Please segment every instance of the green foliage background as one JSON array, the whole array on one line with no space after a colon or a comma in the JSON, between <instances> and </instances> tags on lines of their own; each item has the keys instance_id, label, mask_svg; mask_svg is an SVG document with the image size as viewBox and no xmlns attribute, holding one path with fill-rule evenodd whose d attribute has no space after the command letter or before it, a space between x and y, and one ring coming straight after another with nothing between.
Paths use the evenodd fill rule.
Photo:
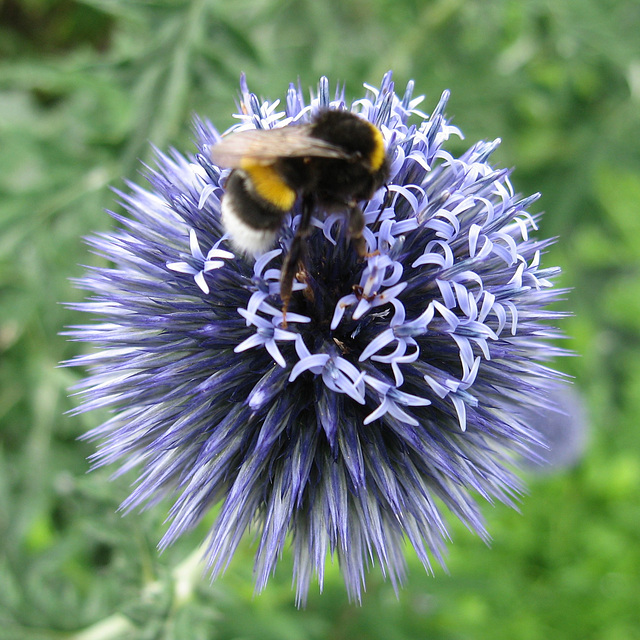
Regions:
<instances>
[{"instance_id":1,"label":"green foliage background","mask_svg":"<svg viewBox=\"0 0 640 640\"><path fill-rule=\"evenodd\" d=\"M630 640L640 637L640 269L640 3L636 0L233 0L0 0L0 585L0 638L4 640L225 639L535 640L539 639ZM139 160L151 160L150 143L191 152L191 113L211 118L222 130L232 123L239 72L246 71L252 90L271 99L282 97L291 79L313 88L321 74L346 83L348 96L360 96L362 82L376 83L391 68L400 87L413 78L429 112L444 88L453 90L448 112L470 141L501 136L504 142L493 161L518 168L512 180L521 193L544 192L540 207L547 211L540 234L561 236L546 262L563 266L562 285L575 288L565 306L576 314L563 324L579 357L559 364L574 377L585 400L591 423L590 447L578 467L552 476L533 476L520 515L503 507L485 507L494 540L490 549L454 521L448 571L429 578L413 558L408 586L397 597L374 569L362 608L348 604L337 567L330 568L324 594L311 593L306 611L294 609L290 560L286 555L265 594L253 596L251 540L242 547L225 576L210 586L186 560L204 537L207 523L160 557L154 548L163 528L164 507L122 518L115 512L132 478L108 483L108 470L86 475L92 446L76 439L101 416L65 417L72 404L65 390L82 374L55 366L79 351L58 333L79 319L59 303L81 298L68 279L99 260L88 252L81 237L112 225L103 209L115 207L109 185L122 186L124 176L141 182Z\"/></svg>"}]
</instances>

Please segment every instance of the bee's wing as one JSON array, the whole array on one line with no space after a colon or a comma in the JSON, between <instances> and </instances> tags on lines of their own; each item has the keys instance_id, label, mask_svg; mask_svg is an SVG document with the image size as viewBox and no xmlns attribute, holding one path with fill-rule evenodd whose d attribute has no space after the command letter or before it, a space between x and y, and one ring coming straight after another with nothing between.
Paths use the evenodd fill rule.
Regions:
<instances>
[{"instance_id":1,"label":"bee's wing","mask_svg":"<svg viewBox=\"0 0 640 640\"><path fill-rule=\"evenodd\" d=\"M345 159L349 157L343 150L336 146L312 136L310 125L293 125L274 129L259 129L242 131L231 134L211 148L211 158L217 166L232 168L239 168L242 162L248 159L256 163L267 165L275 163L280 157L319 157Z\"/></svg>"}]
</instances>

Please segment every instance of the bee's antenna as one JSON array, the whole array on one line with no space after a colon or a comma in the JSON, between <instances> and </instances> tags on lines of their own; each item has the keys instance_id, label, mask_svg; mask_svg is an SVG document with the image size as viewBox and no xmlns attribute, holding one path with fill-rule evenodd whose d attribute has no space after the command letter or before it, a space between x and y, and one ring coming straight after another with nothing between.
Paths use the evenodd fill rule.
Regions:
<instances>
[{"instance_id":1,"label":"bee's antenna","mask_svg":"<svg viewBox=\"0 0 640 640\"><path fill-rule=\"evenodd\" d=\"M383 212L389 207L391 206L393 199L393 192L389 189L388 185L385 185L385 196L383 200L379 209L378 214L373 223L371 227L375 227L379 222Z\"/></svg>"}]
</instances>

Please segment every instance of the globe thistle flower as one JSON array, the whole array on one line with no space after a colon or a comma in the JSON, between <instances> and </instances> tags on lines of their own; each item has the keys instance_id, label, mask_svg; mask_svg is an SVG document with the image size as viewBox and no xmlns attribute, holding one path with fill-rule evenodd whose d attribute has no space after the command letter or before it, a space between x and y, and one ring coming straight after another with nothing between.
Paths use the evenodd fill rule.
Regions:
<instances>
[{"instance_id":1,"label":"globe thistle flower","mask_svg":"<svg viewBox=\"0 0 640 640\"><path fill-rule=\"evenodd\" d=\"M75 390L84 398L78 412L108 407L113 416L85 436L99 442L93 465L120 464L119 473L138 467L138 482L122 508L126 511L172 499L168 527L159 547L166 547L218 505L205 556L213 576L224 570L246 530L257 531L256 584L261 591L288 542L292 548L298 603L304 603L313 574L322 586L327 553L338 558L350 598L360 600L366 569L377 563L396 588L405 576L404 544L409 541L427 570L433 557L441 564L447 532L443 512L450 511L483 538L488 538L476 497L512 505L523 488L513 469L518 459L535 457L541 439L522 416L547 403L547 394L561 376L545 363L563 351L549 342L559 335L552 323L562 315L547 308L562 293L551 284L559 269L541 267L541 257L551 241L532 238L538 216L527 212L539 195L521 198L514 194L507 170L492 167L487 160L500 141L476 143L457 158L446 150L447 140L462 133L443 116L449 93L445 92L429 116L418 110L411 82L402 96L396 95L390 73L378 88L371 87L350 108L382 130L390 165L390 182L362 205L368 254L361 260L350 244L344 215L316 210L302 273L298 274L285 324L279 292L280 269L301 215L296 204L274 248L254 260L235 253L220 222L220 205L228 172L212 164L209 150L221 137L210 122L196 121L197 151L192 157L157 152L157 169L148 171L149 189L132 184L119 196L129 216L114 215L120 229L89 239L91 247L114 265L90 270L78 281L93 297L73 307L92 315L95 322L71 328L71 338L92 344L96 349L71 361L90 372ZM240 120L231 130L279 127L307 121L320 109L346 109L342 90L332 97L325 77L308 105L300 88L290 85L283 109L250 93L242 78Z\"/></svg>"},{"instance_id":2,"label":"globe thistle flower","mask_svg":"<svg viewBox=\"0 0 640 640\"><path fill-rule=\"evenodd\" d=\"M526 469L540 476L564 471L577 465L584 456L589 446L590 434L590 422L584 399L574 387L563 384L549 390L546 395L550 403L544 409L522 406L520 419L536 429L541 436L544 444L533 448L540 455L523 461Z\"/></svg>"}]
</instances>

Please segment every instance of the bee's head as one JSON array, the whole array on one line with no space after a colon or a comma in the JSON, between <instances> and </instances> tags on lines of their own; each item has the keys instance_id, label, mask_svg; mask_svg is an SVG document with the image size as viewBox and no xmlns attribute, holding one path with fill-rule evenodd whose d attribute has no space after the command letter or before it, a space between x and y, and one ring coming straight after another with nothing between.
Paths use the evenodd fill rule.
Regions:
<instances>
[{"instance_id":1,"label":"bee's head","mask_svg":"<svg viewBox=\"0 0 640 640\"><path fill-rule=\"evenodd\" d=\"M316 117L312 129L312 135L341 148L348 154L350 162L363 162L372 172L376 172L384 165L386 157L383 136L379 129L366 120L349 111L331 109L320 112Z\"/></svg>"}]
</instances>

